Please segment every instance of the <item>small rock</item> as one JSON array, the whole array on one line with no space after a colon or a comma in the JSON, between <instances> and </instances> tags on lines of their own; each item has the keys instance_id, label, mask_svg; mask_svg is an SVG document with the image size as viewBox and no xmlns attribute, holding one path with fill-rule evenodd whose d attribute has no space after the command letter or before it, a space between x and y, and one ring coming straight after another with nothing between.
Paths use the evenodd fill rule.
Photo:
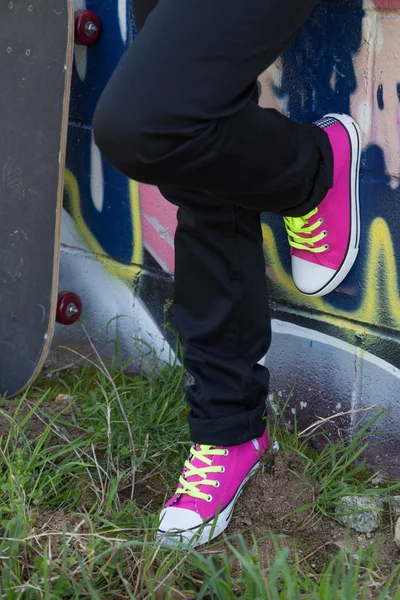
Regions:
<instances>
[{"instance_id":1,"label":"small rock","mask_svg":"<svg viewBox=\"0 0 400 600\"><path fill-rule=\"evenodd\" d=\"M62 394L58 394L55 399L55 402L68 402L71 398L68 394L64 394L60 393Z\"/></svg>"},{"instance_id":2,"label":"small rock","mask_svg":"<svg viewBox=\"0 0 400 600\"><path fill-rule=\"evenodd\" d=\"M400 549L400 517L397 521L395 528L395 534L394 541L398 548L399 547Z\"/></svg>"},{"instance_id":3,"label":"small rock","mask_svg":"<svg viewBox=\"0 0 400 600\"><path fill-rule=\"evenodd\" d=\"M382 474L378 472L375 477L371 480L371 484L374 486L378 487L381 482L385 479L383 475Z\"/></svg>"},{"instance_id":4,"label":"small rock","mask_svg":"<svg viewBox=\"0 0 400 600\"><path fill-rule=\"evenodd\" d=\"M387 497L386 499L389 504L390 509L393 514L395 518L400 519L400 496L390 496L392 497Z\"/></svg>"},{"instance_id":5,"label":"small rock","mask_svg":"<svg viewBox=\"0 0 400 600\"><path fill-rule=\"evenodd\" d=\"M341 498L341 505L336 507L337 520L344 525L348 525L357 532L364 533L372 533L378 529L380 522L380 514L381 506L374 498L359 496L345 496ZM339 514L345 512L353 513L346 515Z\"/></svg>"}]
</instances>

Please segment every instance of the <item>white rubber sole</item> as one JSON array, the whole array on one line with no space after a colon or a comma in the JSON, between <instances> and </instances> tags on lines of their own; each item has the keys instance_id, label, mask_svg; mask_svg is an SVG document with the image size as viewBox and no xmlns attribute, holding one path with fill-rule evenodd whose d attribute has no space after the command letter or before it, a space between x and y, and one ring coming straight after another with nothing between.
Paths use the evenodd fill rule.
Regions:
<instances>
[{"instance_id":1,"label":"white rubber sole","mask_svg":"<svg viewBox=\"0 0 400 600\"><path fill-rule=\"evenodd\" d=\"M324 118L333 118L340 122L346 129L349 135L351 147L350 186L351 208L351 227L349 244L346 256L342 264L339 269L330 281L322 288L314 293L302 293L307 296L314 297L320 297L328 294L335 290L342 282L346 277L355 263L359 251L360 233L360 209L359 198L360 176L361 148L361 133L358 125L349 115L336 113L331 113L324 116Z\"/></svg>"},{"instance_id":2,"label":"white rubber sole","mask_svg":"<svg viewBox=\"0 0 400 600\"><path fill-rule=\"evenodd\" d=\"M164 531L159 529L156 535L156 539L160 541L160 546L166 548L194 548L210 542L223 533L231 521L235 505L249 479L258 471L261 465L260 460L249 472L241 484L231 502L214 518L206 523L201 524L200 526L189 530L176 530Z\"/></svg>"}]
</instances>

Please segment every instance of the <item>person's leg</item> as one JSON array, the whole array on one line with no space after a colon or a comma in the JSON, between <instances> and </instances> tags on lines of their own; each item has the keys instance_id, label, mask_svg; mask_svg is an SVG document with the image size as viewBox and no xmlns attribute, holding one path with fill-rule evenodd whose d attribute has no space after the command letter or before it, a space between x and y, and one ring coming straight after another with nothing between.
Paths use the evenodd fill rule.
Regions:
<instances>
[{"instance_id":1,"label":"person's leg","mask_svg":"<svg viewBox=\"0 0 400 600\"><path fill-rule=\"evenodd\" d=\"M274 110L261 108L251 101L255 82L259 74L275 60L319 0L160 0L113 75L99 102L94 119L95 139L108 161L129 177L151 184L195 189L207 192L213 199L229 201L247 208L276 212L292 216L305 214L320 202L332 184L332 152L326 134L318 128L297 124Z\"/></svg>"},{"instance_id":2,"label":"person's leg","mask_svg":"<svg viewBox=\"0 0 400 600\"><path fill-rule=\"evenodd\" d=\"M137 32L142 29L149 15L154 8L157 4L157 0L132 0L133 12L134 12L135 24Z\"/></svg>"},{"instance_id":3,"label":"person's leg","mask_svg":"<svg viewBox=\"0 0 400 600\"><path fill-rule=\"evenodd\" d=\"M177 326L184 343L184 363L196 383L187 391L187 400L191 409L189 417L191 440L196 443L220 445L240 444L261 436L266 428L264 418L269 377L268 369L256 363L268 352L271 336L267 289L260 220L260 214L232 205L213 202L203 194L186 190L170 192L162 191L166 198L178 205L178 225L175 238L174 308Z\"/></svg>"},{"instance_id":4,"label":"person's leg","mask_svg":"<svg viewBox=\"0 0 400 600\"><path fill-rule=\"evenodd\" d=\"M232 204L217 202L205 193L191 190L167 187L160 190L166 199L179 207L175 240L174 306L177 327L184 344L184 365L194 379L194 384L187 390L186 399L191 409L189 417L190 439L197 443L233 445L245 442L262 435L265 429L264 415L268 388L269 374L267 368L256 363L268 352L271 336L268 299L259 212L240 208ZM140 31L156 4L155 0L133 0L136 27ZM258 105L259 89L254 83L251 101Z\"/></svg>"}]
</instances>

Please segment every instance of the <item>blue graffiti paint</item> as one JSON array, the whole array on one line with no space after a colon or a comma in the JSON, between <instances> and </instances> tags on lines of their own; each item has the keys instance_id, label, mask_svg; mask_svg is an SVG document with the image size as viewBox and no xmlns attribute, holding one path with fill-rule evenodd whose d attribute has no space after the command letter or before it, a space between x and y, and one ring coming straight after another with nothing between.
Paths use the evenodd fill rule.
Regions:
<instances>
[{"instance_id":1,"label":"blue graffiti paint","mask_svg":"<svg viewBox=\"0 0 400 600\"><path fill-rule=\"evenodd\" d=\"M377 103L380 110L384 110L385 105L384 102L383 90L383 86L381 83L378 87L377 92Z\"/></svg>"},{"instance_id":2,"label":"blue graffiti paint","mask_svg":"<svg viewBox=\"0 0 400 600\"><path fill-rule=\"evenodd\" d=\"M362 0L340 1L326 0L320 4L303 27L296 35L291 45L285 52L282 58L283 75L281 84L275 90L278 97L284 99L289 115L300 122L310 122L329 112L350 112L351 98L357 87L355 68L355 59L362 43L362 27L364 15ZM328 297L331 307L351 313L358 309L366 296L367 260L370 248L369 229L374 219L381 216L388 225L395 248L399 250L400 224L399 189L386 173L383 150L376 145L371 145L364 150L362 163L363 171L361 179L361 215L363 231L358 261L341 287ZM263 215L264 222L268 222L276 233L276 241L282 263L286 271L290 273L290 260L285 233L280 219L275 216ZM381 317L387 326L397 329L398 323L390 308L381 303ZM377 106L381 111L385 110L385 88L380 84L375 91ZM281 295L280 287L272 285L272 295L279 303ZM396 252L397 269L399 266L399 252ZM292 313L288 318L296 321L297 317ZM397 92L400 101L400 84L397 84ZM376 285L384 285L377 279ZM384 276L385 264L381 268ZM297 299L294 304L302 303ZM324 327L319 323L318 328Z\"/></svg>"},{"instance_id":3,"label":"blue graffiti paint","mask_svg":"<svg viewBox=\"0 0 400 600\"><path fill-rule=\"evenodd\" d=\"M288 95L288 111L290 116L300 122L311 122L329 112L350 112L350 95L355 91L357 84L353 61L354 56L360 48L362 39L362 21L363 17L362 0L351 0L351 10L349 10L350 3L327 0L320 4L294 38L290 46L283 54L283 76L281 86L275 90L279 98Z\"/></svg>"},{"instance_id":4,"label":"blue graffiti paint","mask_svg":"<svg viewBox=\"0 0 400 600\"><path fill-rule=\"evenodd\" d=\"M93 203L91 191L91 149L92 137L90 125L98 99L127 46L133 39L135 30L130 2L127 2L126 24L127 36L126 43L122 38L117 3L100 0L87 0L87 8L97 13L102 21L102 35L97 44L86 49L77 48L73 74L67 156L67 167L77 179L80 195L80 208L86 226L107 255L121 261L130 261L132 257L132 249L135 242L132 235L132 217L129 196L129 182L102 159L101 162L103 173L96 185L103 186L104 200L101 212ZM78 73L77 62L87 53L85 78L81 78ZM67 197L65 205L67 210L70 206Z\"/></svg>"}]
</instances>

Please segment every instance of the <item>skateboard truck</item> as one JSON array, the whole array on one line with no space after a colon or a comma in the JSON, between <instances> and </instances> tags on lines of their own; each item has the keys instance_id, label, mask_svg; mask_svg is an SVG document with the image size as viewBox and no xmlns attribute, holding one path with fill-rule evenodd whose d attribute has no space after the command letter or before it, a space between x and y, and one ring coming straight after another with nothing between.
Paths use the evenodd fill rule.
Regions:
<instances>
[{"instance_id":1,"label":"skateboard truck","mask_svg":"<svg viewBox=\"0 0 400 600\"><path fill-rule=\"evenodd\" d=\"M101 22L97 14L90 10L79 10L75 12L75 43L79 45L90 46L97 42L101 34Z\"/></svg>"},{"instance_id":2,"label":"skateboard truck","mask_svg":"<svg viewBox=\"0 0 400 600\"><path fill-rule=\"evenodd\" d=\"M66 292L64 291L59 293L58 298L57 310L56 317L56 321L61 324L66 325L70 325L76 322L79 318L82 312L82 302L79 296L72 292Z\"/></svg>"}]
</instances>

